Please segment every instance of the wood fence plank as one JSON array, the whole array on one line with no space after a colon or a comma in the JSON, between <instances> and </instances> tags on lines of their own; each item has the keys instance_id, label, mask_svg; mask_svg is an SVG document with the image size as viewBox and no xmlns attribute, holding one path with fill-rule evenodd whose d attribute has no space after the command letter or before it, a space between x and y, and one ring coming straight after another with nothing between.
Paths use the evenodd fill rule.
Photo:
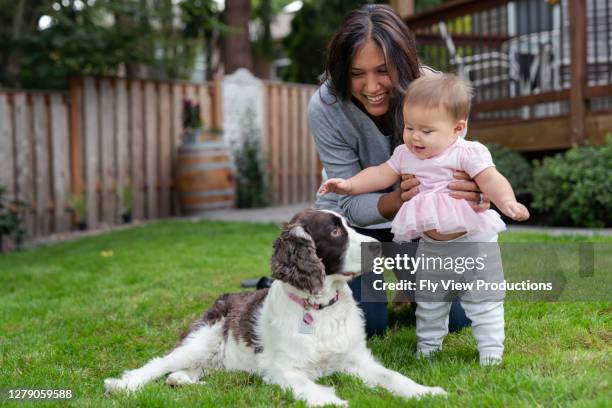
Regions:
<instances>
[{"instance_id":1,"label":"wood fence plank","mask_svg":"<svg viewBox=\"0 0 612 408\"><path fill-rule=\"evenodd\" d=\"M35 216L34 211L35 205L33 159L33 149L31 119L31 113L26 93L20 92L13 95L14 111L14 128L16 151L16 167L17 171L16 178L16 189L18 199L24 202L27 208L22 211L21 215L24 219L26 238L31 238L35 236Z\"/></svg>"},{"instance_id":2,"label":"wood fence plank","mask_svg":"<svg viewBox=\"0 0 612 408\"><path fill-rule=\"evenodd\" d=\"M32 97L34 156L34 167L36 172L35 181L36 211L36 235L40 237L49 235L51 231L51 186L52 180L50 176L50 160L49 155L50 151L49 138L49 122L46 99L44 94L40 93L34 93Z\"/></svg>"},{"instance_id":3,"label":"wood fence plank","mask_svg":"<svg viewBox=\"0 0 612 408\"><path fill-rule=\"evenodd\" d=\"M289 126L290 130L286 136L287 143L289 144L291 150L290 177L289 182L291 187L290 194L290 203L300 202L303 188L301 181L301 155L299 150L302 146L299 130L298 107L298 88L292 85L289 89L289 98L290 104L288 108L289 120Z\"/></svg>"},{"instance_id":4,"label":"wood fence plank","mask_svg":"<svg viewBox=\"0 0 612 408\"><path fill-rule=\"evenodd\" d=\"M270 148L271 173L270 171L271 184L273 191L273 205L279 205L282 203L281 188L281 171L280 167L281 163L280 138L280 123L279 106L280 87L272 84L271 89L270 107L269 118L271 130L270 135L271 139Z\"/></svg>"},{"instance_id":5,"label":"wood fence plank","mask_svg":"<svg viewBox=\"0 0 612 408\"><path fill-rule=\"evenodd\" d=\"M168 217L170 214L171 196L170 192L172 176L172 155L171 157L172 141L171 127L170 92L169 85L162 83L158 87L159 94L158 101L159 115L159 165L160 195L160 203L159 208L161 217Z\"/></svg>"},{"instance_id":6,"label":"wood fence plank","mask_svg":"<svg viewBox=\"0 0 612 408\"><path fill-rule=\"evenodd\" d=\"M315 194L319 187L321 182L321 170L322 168L311 131L309 126L308 128L308 139L310 142L310 166L311 181L313 188L313 194ZM310 100L315 91L315 87L311 87L307 94L308 95L307 100Z\"/></svg>"},{"instance_id":7,"label":"wood fence plank","mask_svg":"<svg viewBox=\"0 0 612 408\"><path fill-rule=\"evenodd\" d=\"M103 222L108 225L113 225L119 222L118 205L118 198L116 188L116 164L115 141L115 120L113 107L115 106L114 89L114 85L111 80L106 78L100 80L99 85L100 117L100 145L101 149L100 153L102 174L101 175L101 191L100 193Z\"/></svg>"},{"instance_id":8,"label":"wood fence plank","mask_svg":"<svg viewBox=\"0 0 612 408\"><path fill-rule=\"evenodd\" d=\"M5 197L10 199L14 198L15 190L14 157L13 130L12 107L9 103L8 95L4 93L0 93L0 185L7 189Z\"/></svg>"},{"instance_id":9,"label":"wood fence plank","mask_svg":"<svg viewBox=\"0 0 612 408\"><path fill-rule=\"evenodd\" d=\"M212 119L212 126L216 128L222 127L223 123L222 98L222 80L220 77L216 77L213 82L210 89L211 95L211 99L212 107L211 105Z\"/></svg>"},{"instance_id":10,"label":"wood fence plank","mask_svg":"<svg viewBox=\"0 0 612 408\"><path fill-rule=\"evenodd\" d=\"M9 102L8 94L0 93L0 185L6 189L4 197L9 200L13 200L16 194L15 187L15 173L14 152L13 131L12 106ZM0 245L0 251L9 250L14 247L14 243L6 237L3 237Z\"/></svg>"},{"instance_id":11,"label":"wood fence plank","mask_svg":"<svg viewBox=\"0 0 612 408\"><path fill-rule=\"evenodd\" d=\"M271 190L269 178L270 174L269 152L270 138L270 123L269 119L270 103L270 88L268 84L264 83L263 90L263 98L262 102L263 104L262 111L263 123L261 137L261 144L262 164L264 167L264 176L267 177L266 184L269 200L273 199L270 194L272 190Z\"/></svg>"},{"instance_id":12,"label":"wood fence plank","mask_svg":"<svg viewBox=\"0 0 612 408\"><path fill-rule=\"evenodd\" d=\"M198 85L198 91L199 101L201 109L201 116L203 123L205 129L209 129L213 127L212 118L212 110L210 90L210 86L208 84Z\"/></svg>"},{"instance_id":13,"label":"wood fence plank","mask_svg":"<svg viewBox=\"0 0 612 408\"><path fill-rule=\"evenodd\" d=\"M198 97L196 87L195 85L186 85L185 88L185 95L184 97L192 102L198 102Z\"/></svg>"},{"instance_id":14,"label":"wood fence plank","mask_svg":"<svg viewBox=\"0 0 612 408\"><path fill-rule=\"evenodd\" d=\"M287 109L289 101L288 92L288 88L285 86L281 86L280 93L280 102L279 111L281 119L280 132L280 137L281 147L280 151L281 161L281 198L282 205L288 205L290 202L290 194L289 177L290 169L289 158L291 153L290 149L289 138L290 127L289 126L289 109Z\"/></svg>"},{"instance_id":15,"label":"wood fence plank","mask_svg":"<svg viewBox=\"0 0 612 408\"><path fill-rule=\"evenodd\" d=\"M99 169L100 158L99 145L100 136L99 133L99 102L97 85L95 78L84 78L83 82L83 102L84 106L83 129L85 177L85 186L87 215L86 219L89 228L97 228L100 222L99 209L99 203L100 195L98 190L100 178Z\"/></svg>"},{"instance_id":16,"label":"wood fence plank","mask_svg":"<svg viewBox=\"0 0 612 408\"><path fill-rule=\"evenodd\" d=\"M265 113L264 125L266 130L264 137L265 143L263 148L265 161L267 181L269 192L269 196L270 204L273 205L275 201L274 196L275 192L273 179L274 175L274 170L272 160L273 156L272 154L273 150L272 146L273 140L273 133L272 114L273 110L272 105L273 102L272 85L267 82L264 88L266 97Z\"/></svg>"},{"instance_id":17,"label":"wood fence plank","mask_svg":"<svg viewBox=\"0 0 612 408\"><path fill-rule=\"evenodd\" d=\"M155 82L147 81L144 86L145 100L144 98L145 108L145 116L144 120L145 136L145 176L147 193L146 197L147 219L153 219L157 218L159 213L158 202L158 190L157 192L158 180L157 174L158 172L157 136L158 124L158 112L156 107L157 95L157 91Z\"/></svg>"},{"instance_id":18,"label":"wood fence plank","mask_svg":"<svg viewBox=\"0 0 612 408\"><path fill-rule=\"evenodd\" d=\"M311 147L312 142L308 130L307 114L308 100L308 89L301 86L299 93L299 131L303 144L301 144L302 148L302 152L301 155L303 159L302 164L302 202L310 202L314 201L314 193L311 178L312 169L310 164L312 152Z\"/></svg>"},{"instance_id":19,"label":"wood fence plank","mask_svg":"<svg viewBox=\"0 0 612 408\"><path fill-rule=\"evenodd\" d=\"M133 189L133 214L134 219L145 219L145 201L146 196L145 191L144 166L144 140L143 119L144 115L143 110L144 106L143 99L143 83L137 79L129 83L130 117L130 127L131 163L131 178Z\"/></svg>"},{"instance_id":20,"label":"wood fence plank","mask_svg":"<svg viewBox=\"0 0 612 408\"><path fill-rule=\"evenodd\" d=\"M182 85L174 84L172 87L171 115L172 141L171 155L172 159L172 214L180 214L180 210L178 200L178 195L176 189L176 174L177 152L178 146L180 145L183 128L182 121L182 113L183 89Z\"/></svg>"},{"instance_id":21,"label":"wood fence plank","mask_svg":"<svg viewBox=\"0 0 612 408\"><path fill-rule=\"evenodd\" d=\"M117 181L116 185L118 194L118 212L120 216L125 212L134 211L129 203L124 202L124 195L127 191L131 191L133 197L134 189L131 181L130 148L131 147L129 129L128 93L127 86L127 81L123 79L117 79L115 83L115 102L114 106L115 110L114 115L116 123L115 135L116 151Z\"/></svg>"},{"instance_id":22,"label":"wood fence plank","mask_svg":"<svg viewBox=\"0 0 612 408\"><path fill-rule=\"evenodd\" d=\"M68 199L71 193L70 182L70 152L68 122L68 107L62 94L54 93L50 97L51 144L52 160L53 198L54 205L53 216L54 232L65 232L71 230L71 218L67 210Z\"/></svg>"},{"instance_id":23,"label":"wood fence plank","mask_svg":"<svg viewBox=\"0 0 612 408\"><path fill-rule=\"evenodd\" d=\"M83 98L83 82L82 78L73 77L69 79L69 136L70 158L70 171L71 193L78 195L83 194L84 190L83 163L83 142L82 138L83 132L83 121L82 116L83 108L82 104Z\"/></svg>"}]
</instances>

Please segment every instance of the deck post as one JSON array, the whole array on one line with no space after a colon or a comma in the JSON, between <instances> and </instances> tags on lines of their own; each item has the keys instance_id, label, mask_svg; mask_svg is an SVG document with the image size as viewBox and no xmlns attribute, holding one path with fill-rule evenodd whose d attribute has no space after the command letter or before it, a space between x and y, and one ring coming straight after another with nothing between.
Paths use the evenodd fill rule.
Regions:
<instances>
[{"instance_id":1,"label":"deck post","mask_svg":"<svg viewBox=\"0 0 612 408\"><path fill-rule=\"evenodd\" d=\"M585 91L587 83L587 50L586 27L586 4L585 0L572 0L568 2L569 6L569 25L571 86L570 91L570 110L571 140L573 144L583 144L586 140L586 123L587 102L585 95Z\"/></svg>"}]
</instances>

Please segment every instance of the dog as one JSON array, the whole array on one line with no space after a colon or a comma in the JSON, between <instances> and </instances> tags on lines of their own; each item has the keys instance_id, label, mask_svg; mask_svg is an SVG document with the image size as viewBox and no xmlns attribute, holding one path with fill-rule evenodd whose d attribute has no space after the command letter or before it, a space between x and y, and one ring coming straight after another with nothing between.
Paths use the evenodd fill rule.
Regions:
<instances>
[{"instance_id":1,"label":"dog","mask_svg":"<svg viewBox=\"0 0 612 408\"><path fill-rule=\"evenodd\" d=\"M347 283L361 272L361 243L377 242L372 238L359 234L349 226L344 218L332 212L319 210L304 210L294 216L274 243L271 264L274 281L269 289L220 296L214 303L181 337L176 347L164 357L153 359L141 368L125 372L119 379L110 378L105 380L106 392L134 391L150 381L169 373L166 383L175 386L198 383L203 375L213 370L241 370L258 374L265 381L291 390L296 399L304 400L308 406L319 406L327 404L346 406L348 401L339 398L333 388L316 384L316 379L339 371L357 376L369 386L380 386L399 396L410 398L426 395L447 395L443 388L420 385L401 374L386 368L373 357L367 346L363 318Z\"/></svg>"}]
</instances>

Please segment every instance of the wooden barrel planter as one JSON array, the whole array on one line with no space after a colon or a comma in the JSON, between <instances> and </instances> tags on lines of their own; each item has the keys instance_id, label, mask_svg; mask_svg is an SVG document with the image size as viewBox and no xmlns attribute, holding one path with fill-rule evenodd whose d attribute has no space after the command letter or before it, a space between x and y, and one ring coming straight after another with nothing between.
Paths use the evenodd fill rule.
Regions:
<instances>
[{"instance_id":1,"label":"wooden barrel planter","mask_svg":"<svg viewBox=\"0 0 612 408\"><path fill-rule=\"evenodd\" d=\"M224 143L219 141L205 141L197 143L190 143L179 146L176 172L179 203L183 214L192 215L210 210L230 208L234 206L235 200L235 189L234 170L230 155Z\"/></svg>"}]
</instances>

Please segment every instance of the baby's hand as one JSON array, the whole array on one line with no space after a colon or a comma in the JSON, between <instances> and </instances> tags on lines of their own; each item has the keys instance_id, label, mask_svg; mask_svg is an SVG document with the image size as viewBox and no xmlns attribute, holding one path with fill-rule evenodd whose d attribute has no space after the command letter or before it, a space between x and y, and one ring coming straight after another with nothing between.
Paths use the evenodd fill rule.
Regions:
<instances>
[{"instance_id":1,"label":"baby's hand","mask_svg":"<svg viewBox=\"0 0 612 408\"><path fill-rule=\"evenodd\" d=\"M319 194L324 195L331 192L341 194L349 194L351 189L351 181L339 178L333 178L326 181L320 188L318 192Z\"/></svg>"},{"instance_id":2,"label":"baby's hand","mask_svg":"<svg viewBox=\"0 0 612 408\"><path fill-rule=\"evenodd\" d=\"M529 213L526 207L522 204L516 201L507 201L502 204L500 209L504 214L517 221L526 221L529 217Z\"/></svg>"}]
</instances>

